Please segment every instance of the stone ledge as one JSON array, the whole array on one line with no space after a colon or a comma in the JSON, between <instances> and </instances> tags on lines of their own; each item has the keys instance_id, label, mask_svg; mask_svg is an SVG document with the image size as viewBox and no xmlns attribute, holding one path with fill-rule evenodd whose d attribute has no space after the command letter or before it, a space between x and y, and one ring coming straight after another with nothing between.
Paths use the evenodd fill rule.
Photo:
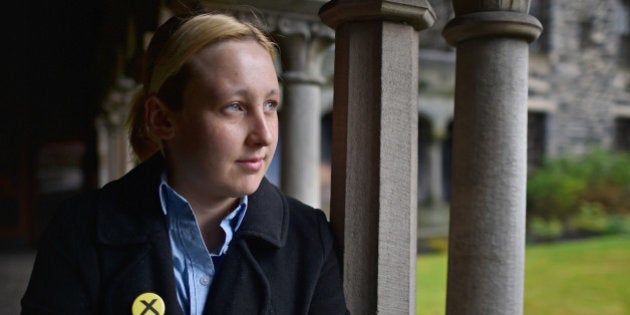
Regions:
<instances>
[{"instance_id":1,"label":"stone ledge","mask_svg":"<svg viewBox=\"0 0 630 315\"><path fill-rule=\"evenodd\" d=\"M522 38L529 42L535 40L541 33L543 28L540 22L534 17L525 13L505 11L487 11L467 14L455 18L448 23L445 27L442 34L449 44L455 46L462 41L475 38L488 37Z\"/></svg>"}]
</instances>

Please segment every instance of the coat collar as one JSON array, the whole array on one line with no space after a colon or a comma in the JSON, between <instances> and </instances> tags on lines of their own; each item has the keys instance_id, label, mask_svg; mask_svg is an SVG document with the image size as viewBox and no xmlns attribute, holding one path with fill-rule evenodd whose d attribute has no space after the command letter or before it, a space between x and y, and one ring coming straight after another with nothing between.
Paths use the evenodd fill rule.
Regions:
<instances>
[{"instance_id":1,"label":"coat collar","mask_svg":"<svg viewBox=\"0 0 630 315\"><path fill-rule=\"evenodd\" d=\"M159 199L158 189L161 175L165 168L164 158L158 153L135 168L120 179L110 183L102 188L99 200L97 217L98 237L104 244L119 245L147 242L154 232L167 230ZM286 242L289 220L288 202L285 196L273 185L264 178L256 192L249 196L248 209L237 235L244 238L257 238L267 242L277 247L282 247Z\"/></svg>"},{"instance_id":2,"label":"coat collar","mask_svg":"<svg viewBox=\"0 0 630 315\"><path fill-rule=\"evenodd\" d=\"M280 191L264 177L256 192L249 196L248 204L248 208L241 226L236 234L245 238L252 237L261 239L277 247L281 247L285 245L287 237L289 222L289 208L287 199Z\"/></svg>"},{"instance_id":3,"label":"coat collar","mask_svg":"<svg viewBox=\"0 0 630 315\"><path fill-rule=\"evenodd\" d=\"M154 229L166 228L159 200L158 187L161 173L164 168L164 161L159 153L139 165L123 177L106 185L102 188L98 204L97 220L98 238L107 245L120 245L146 242Z\"/></svg>"}]
</instances>

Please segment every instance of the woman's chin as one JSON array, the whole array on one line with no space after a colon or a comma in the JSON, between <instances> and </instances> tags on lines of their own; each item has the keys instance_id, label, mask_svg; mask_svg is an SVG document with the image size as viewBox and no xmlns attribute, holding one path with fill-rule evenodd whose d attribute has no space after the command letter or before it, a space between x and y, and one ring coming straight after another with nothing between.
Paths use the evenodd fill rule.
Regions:
<instances>
[{"instance_id":1,"label":"woman's chin","mask_svg":"<svg viewBox=\"0 0 630 315\"><path fill-rule=\"evenodd\" d=\"M240 184L238 188L236 188L236 191L239 196L237 197L242 197L246 195L250 195L257 191L262 181L262 177L258 177L256 178L248 178L247 180Z\"/></svg>"}]
</instances>

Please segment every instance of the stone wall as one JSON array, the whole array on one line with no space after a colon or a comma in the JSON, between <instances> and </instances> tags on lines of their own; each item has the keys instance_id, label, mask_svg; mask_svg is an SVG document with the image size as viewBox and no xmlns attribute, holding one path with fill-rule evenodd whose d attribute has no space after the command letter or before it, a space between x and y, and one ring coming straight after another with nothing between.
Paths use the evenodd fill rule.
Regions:
<instances>
[{"instance_id":1,"label":"stone wall","mask_svg":"<svg viewBox=\"0 0 630 315\"><path fill-rule=\"evenodd\" d=\"M549 83L548 99L555 104L554 110L549 112L547 130L547 153L552 155L565 154L580 154L592 147L611 147L617 137L626 137L630 135L615 134L615 121L619 112L618 108L630 106L630 94L628 90L628 69L622 66L622 40L628 40L624 36L628 29L627 7L617 0L538 0L539 4L546 2L549 12L531 12L543 16L547 42L537 51L532 51L533 55L542 55L548 66L548 71L540 78ZM547 9L542 4L541 9Z\"/></svg>"}]
</instances>

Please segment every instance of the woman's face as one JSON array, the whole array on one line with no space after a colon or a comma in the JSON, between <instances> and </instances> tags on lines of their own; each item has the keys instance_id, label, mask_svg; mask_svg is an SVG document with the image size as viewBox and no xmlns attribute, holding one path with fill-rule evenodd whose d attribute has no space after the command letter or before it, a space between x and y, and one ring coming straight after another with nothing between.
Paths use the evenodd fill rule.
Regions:
<instances>
[{"instance_id":1,"label":"woman's face","mask_svg":"<svg viewBox=\"0 0 630 315\"><path fill-rule=\"evenodd\" d=\"M254 40L229 40L207 46L192 57L189 63L191 67L191 78L183 92L183 106L181 111L172 113L173 137L165 141L170 167L169 180L174 178L175 184L186 190L206 190L212 197L221 199L239 197L253 193L258 187L270 164L277 145L278 129L277 107L280 101L279 86L273 62L267 50Z\"/></svg>"}]
</instances>

